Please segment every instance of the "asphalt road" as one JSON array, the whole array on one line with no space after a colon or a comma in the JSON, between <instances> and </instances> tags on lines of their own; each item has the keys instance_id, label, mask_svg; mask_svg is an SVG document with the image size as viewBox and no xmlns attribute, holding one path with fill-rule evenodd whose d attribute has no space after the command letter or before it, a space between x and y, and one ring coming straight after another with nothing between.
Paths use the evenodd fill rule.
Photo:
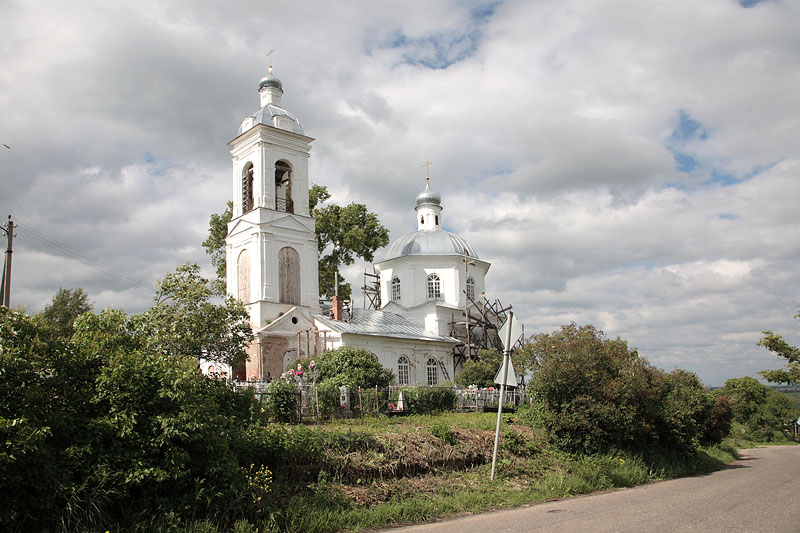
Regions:
<instances>
[{"instance_id":1,"label":"asphalt road","mask_svg":"<svg viewBox=\"0 0 800 533\"><path fill-rule=\"evenodd\" d=\"M447 521L386 530L393 533L408 532L456 533L513 531L517 532L684 532L691 531L782 532L800 532L800 446L779 446L740 451L741 459L723 470L712 474L663 482L520 508L468 516Z\"/></svg>"}]
</instances>

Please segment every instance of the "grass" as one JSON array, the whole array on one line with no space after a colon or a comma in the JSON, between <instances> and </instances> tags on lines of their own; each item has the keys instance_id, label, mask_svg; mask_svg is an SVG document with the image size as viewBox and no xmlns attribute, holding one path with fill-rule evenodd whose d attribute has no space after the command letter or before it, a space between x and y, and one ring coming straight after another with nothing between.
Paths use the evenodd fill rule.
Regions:
<instances>
[{"instance_id":1,"label":"grass","mask_svg":"<svg viewBox=\"0 0 800 533\"><path fill-rule=\"evenodd\" d=\"M736 458L735 441L699 450L689 457L664 452L641 455L614 451L590 456L569 454L554 448L543 432L515 422L514 415L504 415L496 479L489 480L496 413L445 413L437 416L427 415L340 420L314 427L314 431L327 435L314 478L301 482L284 478L270 495L270 517L252 523L245 520L219 525L207 520L178 525L165 518L147 526L151 531L323 532L358 531L522 505L716 470Z\"/></svg>"}]
</instances>

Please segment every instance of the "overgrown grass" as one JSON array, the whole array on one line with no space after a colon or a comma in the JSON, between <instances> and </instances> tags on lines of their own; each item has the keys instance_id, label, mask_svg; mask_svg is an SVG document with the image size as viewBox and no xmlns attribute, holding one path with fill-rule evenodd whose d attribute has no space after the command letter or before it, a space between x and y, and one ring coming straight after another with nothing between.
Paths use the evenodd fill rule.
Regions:
<instances>
[{"instance_id":1,"label":"overgrown grass","mask_svg":"<svg viewBox=\"0 0 800 533\"><path fill-rule=\"evenodd\" d=\"M203 520L186 524L160 516L142 530L154 531L323 532L352 531L425 521L465 513L472 513L539 502L716 470L735 459L737 442L730 439L718 446L700 449L688 456L664 451L637 454L613 450L594 455L569 454L554 447L542 430L522 424L511 415L503 415L502 438L496 480L490 481L491 448L496 415L492 413L445 413L437 416L420 415L398 418L384 417L362 421L337 421L315 428L291 428L282 439L284 453L308 459L308 455L293 451L291 447L314 446L318 464L278 472L269 504L269 515L261 519L224 524Z\"/></svg>"}]
</instances>

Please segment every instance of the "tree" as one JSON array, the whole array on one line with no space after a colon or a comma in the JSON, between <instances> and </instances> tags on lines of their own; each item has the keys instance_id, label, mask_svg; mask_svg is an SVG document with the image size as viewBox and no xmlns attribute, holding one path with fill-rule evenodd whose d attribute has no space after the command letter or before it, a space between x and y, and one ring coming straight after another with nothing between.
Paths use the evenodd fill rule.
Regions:
<instances>
[{"instance_id":1,"label":"tree","mask_svg":"<svg viewBox=\"0 0 800 533\"><path fill-rule=\"evenodd\" d=\"M383 367L374 355L364 349L346 346L327 351L315 361L316 382L321 385L332 384L336 386L346 386L353 389L362 388L372 388L376 386L385 387L393 380L394 376L392 371Z\"/></svg>"},{"instance_id":2,"label":"tree","mask_svg":"<svg viewBox=\"0 0 800 533\"><path fill-rule=\"evenodd\" d=\"M773 370L765 370L758 373L767 380L774 383L784 383L798 385L800 384L800 348L789 345L780 335L777 335L768 330L763 332L764 336L757 344L766 348L777 356L787 359L787 366L785 369ZM794 318L800 318L799 312Z\"/></svg>"},{"instance_id":3,"label":"tree","mask_svg":"<svg viewBox=\"0 0 800 533\"><path fill-rule=\"evenodd\" d=\"M533 396L538 419L550 431L558 445L571 451L592 452L610 448L623 448L646 451L652 448L668 449L687 454L692 452L701 439L716 437L711 431L714 402L695 374L678 369L668 374L652 366L622 339L609 339L600 331L590 325L579 327L572 323L550 334L537 334L532 337L527 355L536 365L527 391Z\"/></svg>"},{"instance_id":4,"label":"tree","mask_svg":"<svg viewBox=\"0 0 800 533\"><path fill-rule=\"evenodd\" d=\"M466 387L473 385L483 388L493 387L495 384L494 379L503 362L504 355L497 350L497 349L479 350L477 359L465 361L462 370L456 377L455 382ZM512 362L515 371L519 374L518 352L512 353Z\"/></svg>"},{"instance_id":5,"label":"tree","mask_svg":"<svg viewBox=\"0 0 800 533\"><path fill-rule=\"evenodd\" d=\"M798 413L787 396L773 389L762 384L754 378L750 377L728 379L723 387L714 391L716 397L728 396L733 414L733 421L743 425L747 430L752 440L763 441L781 440L785 438L784 430L787 424L797 418Z\"/></svg>"},{"instance_id":6,"label":"tree","mask_svg":"<svg viewBox=\"0 0 800 533\"><path fill-rule=\"evenodd\" d=\"M164 353L189 356L223 362L234 368L247 359L246 349L253 337L248 313L241 302L228 296L222 304L213 303L211 299L215 292L208 280L201 277L199 267L194 264L185 264L159 282L153 308L135 317L135 326L143 335L148 345Z\"/></svg>"},{"instance_id":7,"label":"tree","mask_svg":"<svg viewBox=\"0 0 800 533\"><path fill-rule=\"evenodd\" d=\"M214 290L219 296L224 296L226 292L226 262L225 243L228 231L228 224L232 218L233 203L228 201L226 209L220 214L211 214L209 222L209 233L208 237L202 244L206 251L211 257L212 266L215 268L217 275L217 280L214 281Z\"/></svg>"},{"instance_id":8,"label":"tree","mask_svg":"<svg viewBox=\"0 0 800 533\"><path fill-rule=\"evenodd\" d=\"M381 225L376 214L369 212L364 204L351 203L344 207L334 204L318 207L320 203L327 201L331 197L325 186L313 185L309 193L310 203L313 207L310 214L315 218L319 255L319 281L320 295L330 297L334 295L335 278L341 265L351 265L357 256L368 262L373 262L375 251L389 243L388 229ZM340 279L338 294L345 298L349 298L351 293L350 285Z\"/></svg>"},{"instance_id":9,"label":"tree","mask_svg":"<svg viewBox=\"0 0 800 533\"><path fill-rule=\"evenodd\" d=\"M88 296L82 288L74 289L59 288L51 303L46 307L40 316L44 325L48 326L56 337L70 338L73 333L73 325L76 319L84 313L91 311L93 306L89 301Z\"/></svg>"},{"instance_id":10,"label":"tree","mask_svg":"<svg viewBox=\"0 0 800 533\"><path fill-rule=\"evenodd\" d=\"M129 317L122 311L106 310L99 314L85 313L76 322L72 337L55 339L46 334L43 320L0 307L0 440L6 444L0 456L0 529L15 531L79 530L106 530L111 523L125 531L148 516L192 517L198 515L225 516L241 504L246 482L240 452L249 448L248 431L259 416L252 394L235 392L223 381L201 375L194 357L163 352L147 342L140 328L142 317Z\"/></svg>"}]
</instances>

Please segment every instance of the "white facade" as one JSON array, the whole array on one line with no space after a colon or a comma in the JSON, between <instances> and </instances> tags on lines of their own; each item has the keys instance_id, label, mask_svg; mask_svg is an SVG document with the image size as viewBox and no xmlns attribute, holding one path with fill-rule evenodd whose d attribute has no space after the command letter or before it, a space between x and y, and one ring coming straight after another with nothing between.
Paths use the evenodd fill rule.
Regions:
<instances>
[{"instance_id":1,"label":"white facade","mask_svg":"<svg viewBox=\"0 0 800 533\"><path fill-rule=\"evenodd\" d=\"M318 331L325 349L335 349L345 345L364 349L373 354L383 367L393 371L395 384L404 385L434 386L453 381L456 371L452 349L458 341L452 338L434 335L429 331L396 314L382 311L355 309L351 322L334 321L320 316L315 317Z\"/></svg>"},{"instance_id":2,"label":"white facade","mask_svg":"<svg viewBox=\"0 0 800 533\"><path fill-rule=\"evenodd\" d=\"M231 141L233 210L226 241L227 282L228 294L238 298L246 305L255 328L260 328L295 306L307 307L311 312L319 310L318 287L318 262L315 223L309 214L308 193L309 188L308 161L312 138L305 136L298 120L281 107L282 84L270 74L261 81L259 90L261 109L243 120L237 137Z\"/></svg>"}]
</instances>

